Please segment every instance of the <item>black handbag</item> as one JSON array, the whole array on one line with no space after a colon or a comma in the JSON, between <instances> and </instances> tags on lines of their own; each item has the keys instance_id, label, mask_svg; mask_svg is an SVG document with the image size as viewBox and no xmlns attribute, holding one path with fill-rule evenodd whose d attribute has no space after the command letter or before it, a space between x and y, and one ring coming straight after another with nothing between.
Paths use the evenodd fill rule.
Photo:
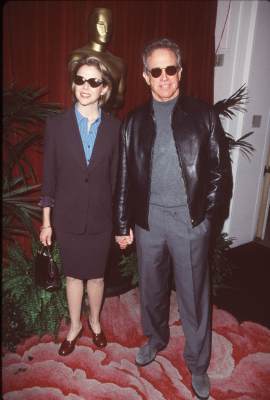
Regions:
<instances>
[{"instance_id":1,"label":"black handbag","mask_svg":"<svg viewBox=\"0 0 270 400\"><path fill-rule=\"evenodd\" d=\"M49 246L43 246L37 253L34 262L34 267L35 281L36 285L48 291L53 291L59 289L61 285L61 281L59 271L57 265L53 260Z\"/></svg>"}]
</instances>

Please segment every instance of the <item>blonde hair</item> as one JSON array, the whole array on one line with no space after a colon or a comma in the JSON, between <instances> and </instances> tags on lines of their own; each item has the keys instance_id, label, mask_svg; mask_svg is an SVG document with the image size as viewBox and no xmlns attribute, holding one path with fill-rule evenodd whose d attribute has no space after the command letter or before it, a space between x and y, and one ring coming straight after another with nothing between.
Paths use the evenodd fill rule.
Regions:
<instances>
[{"instance_id":1,"label":"blonde hair","mask_svg":"<svg viewBox=\"0 0 270 400\"><path fill-rule=\"evenodd\" d=\"M106 104L109 99L111 95L112 89L112 77L108 69L98 58L91 56L83 57L76 60L72 60L69 64L69 70L71 83L71 87L73 95L74 101L75 99L74 93L75 89L74 79L79 69L84 65L96 67L101 73L102 78L104 87L106 85L108 89L104 95L100 96L99 103L100 106Z\"/></svg>"}]
</instances>

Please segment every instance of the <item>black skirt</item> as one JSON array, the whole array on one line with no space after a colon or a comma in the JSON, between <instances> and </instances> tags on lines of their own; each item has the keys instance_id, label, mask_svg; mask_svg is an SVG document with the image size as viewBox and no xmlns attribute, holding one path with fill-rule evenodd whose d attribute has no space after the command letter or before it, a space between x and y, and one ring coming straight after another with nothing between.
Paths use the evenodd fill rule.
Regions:
<instances>
[{"instance_id":1,"label":"black skirt","mask_svg":"<svg viewBox=\"0 0 270 400\"><path fill-rule=\"evenodd\" d=\"M79 234L60 232L56 231L56 240L59 246L61 259L62 269L63 275L83 280L102 278L104 275L111 243L111 231L108 231L97 234L86 234L88 233Z\"/></svg>"}]
</instances>

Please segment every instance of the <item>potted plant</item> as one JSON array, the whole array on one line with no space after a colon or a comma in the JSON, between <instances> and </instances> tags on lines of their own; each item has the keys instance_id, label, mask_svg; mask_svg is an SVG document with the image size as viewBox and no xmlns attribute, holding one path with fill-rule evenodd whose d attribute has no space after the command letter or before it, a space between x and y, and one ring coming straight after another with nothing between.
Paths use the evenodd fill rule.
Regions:
<instances>
[{"instance_id":1,"label":"potted plant","mask_svg":"<svg viewBox=\"0 0 270 400\"><path fill-rule=\"evenodd\" d=\"M56 295L35 287L33 280L33 259L38 247L37 236L35 222L41 219L41 211L38 205L38 198L40 187L36 174L29 157L29 150L38 149L43 137L42 133L44 121L48 116L58 113L62 108L57 104L42 102L42 100L47 93L46 89L34 89L30 88L18 89L14 86L3 92L3 152L2 229L4 242L3 288L2 307L4 326L3 333L3 343L11 349L21 338L33 333L56 332L60 318L58 314L65 316L66 304L64 300L64 283L62 287L62 291ZM21 236L25 236L30 239L34 238L31 257L28 258L16 239ZM55 261L59 263L59 255L56 248L54 252Z\"/></svg>"},{"instance_id":2,"label":"potted plant","mask_svg":"<svg viewBox=\"0 0 270 400\"><path fill-rule=\"evenodd\" d=\"M40 185L37 181L36 173L29 159L29 149L33 149L40 144L43 136L42 131L44 120L49 116L58 113L61 109L58 104L42 102L41 100L48 92L44 89L34 89L30 88L22 89L18 89L14 86L4 91L3 98L3 189L2 193L3 215L2 219L4 240L10 241L14 241L18 235L30 235L36 237L36 231L32 221L41 219L40 209L37 204Z\"/></svg>"}]
</instances>

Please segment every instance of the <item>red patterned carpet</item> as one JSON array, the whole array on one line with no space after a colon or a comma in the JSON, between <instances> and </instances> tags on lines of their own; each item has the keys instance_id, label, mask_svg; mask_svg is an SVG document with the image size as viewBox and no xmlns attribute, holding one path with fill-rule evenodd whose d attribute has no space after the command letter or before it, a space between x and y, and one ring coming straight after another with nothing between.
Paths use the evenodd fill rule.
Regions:
<instances>
[{"instance_id":1,"label":"red patterned carpet","mask_svg":"<svg viewBox=\"0 0 270 400\"><path fill-rule=\"evenodd\" d=\"M103 311L102 321L109 343L103 351L94 349L84 320L85 331L74 352L65 358L57 355L59 344L54 342L51 336L46 335L40 338L33 336L17 347L17 353L6 353L3 357L2 386L4 400L127 400L187 400L196 398L192 393L190 375L184 364L182 355L184 344L184 338L182 328L178 321L178 314L174 292L172 292L170 325L171 329L171 337L168 347L158 354L155 362L143 368L138 368L133 362L139 346L145 341L140 328L140 315L138 303L138 291L134 289L120 296L106 299ZM209 373L212 384L210 400L270 400L270 331L263 326L250 322L238 323L236 319L228 313L215 307L213 314L213 332L212 357ZM68 328L63 325L60 330L58 340L63 340Z\"/></svg>"}]
</instances>

